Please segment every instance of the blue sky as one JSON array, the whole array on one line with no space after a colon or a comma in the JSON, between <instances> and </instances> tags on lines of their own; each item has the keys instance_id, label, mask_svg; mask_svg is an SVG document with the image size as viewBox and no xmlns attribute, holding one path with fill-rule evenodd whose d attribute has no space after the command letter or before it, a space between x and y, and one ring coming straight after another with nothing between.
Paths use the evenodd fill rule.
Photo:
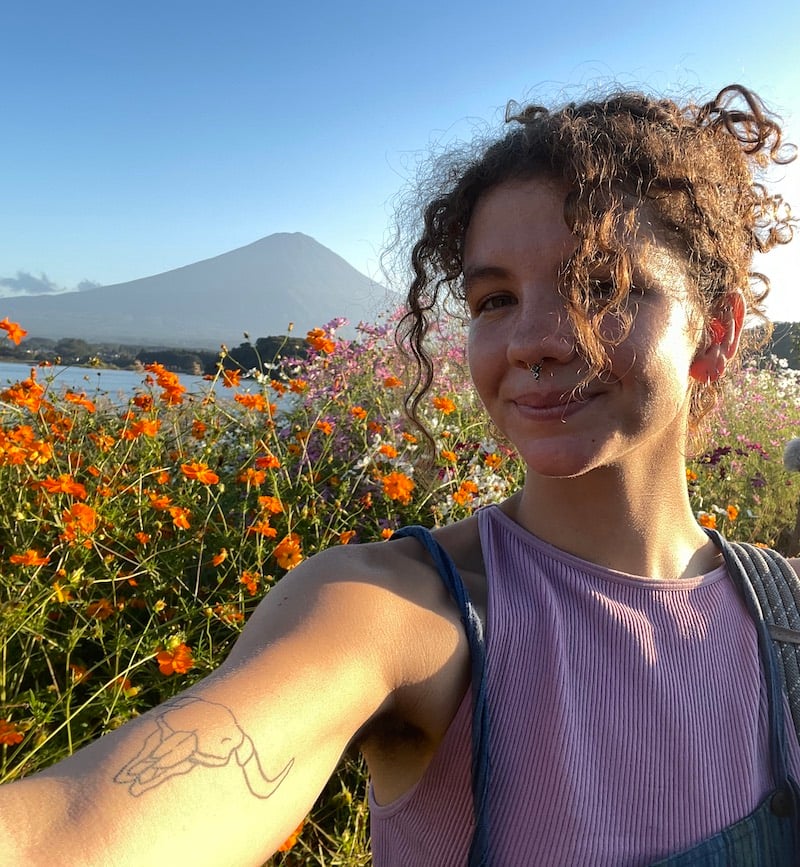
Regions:
<instances>
[{"instance_id":1,"label":"blue sky","mask_svg":"<svg viewBox=\"0 0 800 867\"><path fill-rule=\"evenodd\" d=\"M775 12L740 0L708 2L593 3L478 2L293 2L145 0L130 3L6 0L0 12L0 103L6 119L0 134L0 279L45 275L53 286L73 288L85 280L108 284L143 277L213 256L278 231L305 231L365 273L380 278L378 256L390 230L396 199L430 149L470 136L476 123L497 125L507 99L580 97L587 88L614 81L667 94L694 92L702 97L735 80L756 89L785 119L791 138L800 142L800 3L781 3ZM774 278L773 314L777 319L800 319L800 240L761 264ZM800 213L800 165L787 171L785 192Z\"/></svg>"}]
</instances>

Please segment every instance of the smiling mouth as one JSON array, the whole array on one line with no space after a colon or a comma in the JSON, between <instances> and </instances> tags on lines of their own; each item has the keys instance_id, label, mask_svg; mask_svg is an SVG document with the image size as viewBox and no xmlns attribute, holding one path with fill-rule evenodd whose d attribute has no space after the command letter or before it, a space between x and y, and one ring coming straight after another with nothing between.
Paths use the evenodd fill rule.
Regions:
<instances>
[{"instance_id":1,"label":"smiling mouth","mask_svg":"<svg viewBox=\"0 0 800 867\"><path fill-rule=\"evenodd\" d=\"M537 421L551 421L555 420L563 422L568 418L581 410L596 398L596 394L587 394L577 397L572 393L550 396L522 397L511 401L522 417Z\"/></svg>"}]
</instances>

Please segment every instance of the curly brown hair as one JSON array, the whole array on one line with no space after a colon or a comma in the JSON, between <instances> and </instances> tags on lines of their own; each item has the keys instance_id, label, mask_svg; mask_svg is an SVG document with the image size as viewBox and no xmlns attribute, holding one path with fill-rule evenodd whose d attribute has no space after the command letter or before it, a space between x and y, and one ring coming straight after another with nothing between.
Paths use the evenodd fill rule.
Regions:
<instances>
[{"instance_id":1,"label":"curly brown hair","mask_svg":"<svg viewBox=\"0 0 800 867\"><path fill-rule=\"evenodd\" d=\"M413 277L407 297L407 310L397 329L397 341L411 359L415 376L405 405L410 416L421 428L417 407L433 382L434 368L425 340L443 302L463 299L462 268L466 232L477 201L489 190L504 182L540 178L564 182L569 190L563 213L579 244L564 268L561 289L578 349L587 362L587 380L602 373L608 362L606 336L601 339L600 320L611 313L621 323L618 340L625 338L634 314L627 303L633 254L624 241L644 208L665 243L682 255L696 289L696 305L707 330L734 293L742 293L749 317L764 327L747 331L766 339L771 331L763 305L770 286L765 276L752 270L754 254L790 242L795 221L782 197L769 191L764 183L767 168L794 160L796 148L784 142L780 123L754 92L733 83L708 102L684 104L627 91L553 110L537 105L508 104L505 121L515 124L511 131L465 161L454 157L439 165L438 189L423 210L423 229L411 252ZM695 426L715 403L719 383L693 384L690 417ZM611 287L598 296L591 278L601 267L612 273Z\"/></svg>"}]
</instances>

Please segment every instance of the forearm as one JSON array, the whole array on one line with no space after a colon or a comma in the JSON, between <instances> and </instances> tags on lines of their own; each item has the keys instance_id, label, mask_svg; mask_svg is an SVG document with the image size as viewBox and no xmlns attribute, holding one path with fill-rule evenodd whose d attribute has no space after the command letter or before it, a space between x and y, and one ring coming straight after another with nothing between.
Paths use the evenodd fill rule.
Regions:
<instances>
[{"instance_id":1,"label":"forearm","mask_svg":"<svg viewBox=\"0 0 800 867\"><path fill-rule=\"evenodd\" d=\"M338 759L339 750L333 741L307 736L311 754L295 761L299 749L280 714L269 714L265 702L244 714L236 712L236 696L244 691L240 682L211 678L203 684L108 735L63 762L31 778L0 787L0 864L4 867L28 865L106 867L169 862L202 865L259 865L283 842L307 812ZM263 708L263 717L273 716L273 729L258 726L253 717Z\"/></svg>"}]
</instances>

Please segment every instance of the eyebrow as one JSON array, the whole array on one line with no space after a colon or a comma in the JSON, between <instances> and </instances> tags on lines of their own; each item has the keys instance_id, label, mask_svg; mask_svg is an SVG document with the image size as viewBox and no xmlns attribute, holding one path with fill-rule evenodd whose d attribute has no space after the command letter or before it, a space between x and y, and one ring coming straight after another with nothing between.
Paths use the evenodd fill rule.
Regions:
<instances>
[{"instance_id":1,"label":"eyebrow","mask_svg":"<svg viewBox=\"0 0 800 867\"><path fill-rule=\"evenodd\" d=\"M502 278L507 278L509 274L508 270L500 266L484 265L475 265L463 269L463 282L466 289L470 285L483 279Z\"/></svg>"}]
</instances>

